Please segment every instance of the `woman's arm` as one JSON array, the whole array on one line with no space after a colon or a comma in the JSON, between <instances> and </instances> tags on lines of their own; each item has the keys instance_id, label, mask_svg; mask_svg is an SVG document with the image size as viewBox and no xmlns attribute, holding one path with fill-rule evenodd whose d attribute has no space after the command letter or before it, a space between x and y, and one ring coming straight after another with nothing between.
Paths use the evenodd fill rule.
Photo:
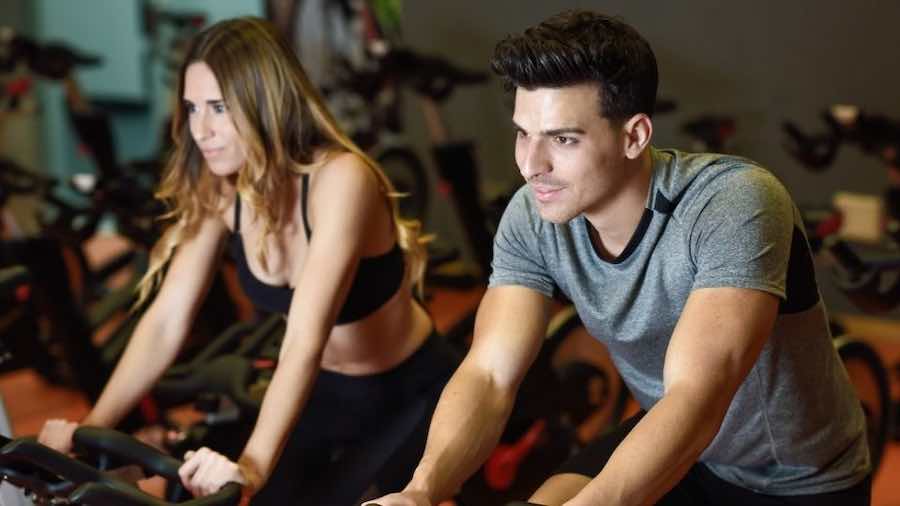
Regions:
<instances>
[{"instance_id":1,"label":"woman's arm","mask_svg":"<svg viewBox=\"0 0 900 506\"><path fill-rule=\"evenodd\" d=\"M113 426L133 408L174 360L191 327L192 323L211 284L227 231L223 222L217 217L210 217L201 226L197 234L180 245L174 255L159 292L150 306L140 320L121 358L97 403L85 419L84 424L103 426Z\"/></svg>"},{"instance_id":2,"label":"woman's arm","mask_svg":"<svg viewBox=\"0 0 900 506\"><path fill-rule=\"evenodd\" d=\"M81 424L112 428L135 406L174 360L189 330L194 317L211 282L227 229L218 217L211 217L202 224L197 234L178 247L158 294L139 322L122 356L96 404ZM71 446L71 437L76 424L52 420L44 427L39 438L43 443L62 451L68 451Z\"/></svg>"}]
</instances>

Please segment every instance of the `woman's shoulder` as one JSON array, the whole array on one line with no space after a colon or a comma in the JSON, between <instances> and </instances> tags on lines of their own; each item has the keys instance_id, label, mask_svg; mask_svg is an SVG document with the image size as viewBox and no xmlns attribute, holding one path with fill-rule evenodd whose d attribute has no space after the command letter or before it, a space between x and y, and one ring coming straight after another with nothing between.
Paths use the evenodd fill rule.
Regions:
<instances>
[{"instance_id":1,"label":"woman's shoulder","mask_svg":"<svg viewBox=\"0 0 900 506\"><path fill-rule=\"evenodd\" d=\"M371 168L365 158L358 153L346 150L332 150L322 154L318 159L320 160L319 171L331 174L334 173L340 173L347 177L352 177L353 173L362 174L366 174L371 173Z\"/></svg>"},{"instance_id":2,"label":"woman's shoulder","mask_svg":"<svg viewBox=\"0 0 900 506\"><path fill-rule=\"evenodd\" d=\"M375 171L363 157L358 154L348 151L339 151L326 154L319 166L311 172L311 189L314 195L319 193L336 194L345 199L371 197L379 195L381 185Z\"/></svg>"},{"instance_id":3,"label":"woman's shoulder","mask_svg":"<svg viewBox=\"0 0 900 506\"><path fill-rule=\"evenodd\" d=\"M385 205L387 192L382 183L376 168L369 165L365 157L347 151L333 154L318 167L310 171L308 214L313 230L327 225L322 221L331 222L335 220L343 222L340 227L347 227L350 222L370 231L377 229L391 230L388 224L390 216L389 206Z\"/></svg>"}]
</instances>

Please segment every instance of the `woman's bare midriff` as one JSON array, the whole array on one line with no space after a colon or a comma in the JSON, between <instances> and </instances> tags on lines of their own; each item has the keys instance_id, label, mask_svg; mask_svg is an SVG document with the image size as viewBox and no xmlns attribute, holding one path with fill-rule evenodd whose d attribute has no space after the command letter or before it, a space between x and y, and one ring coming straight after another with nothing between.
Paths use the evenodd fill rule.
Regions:
<instances>
[{"instance_id":1,"label":"woman's bare midriff","mask_svg":"<svg viewBox=\"0 0 900 506\"><path fill-rule=\"evenodd\" d=\"M346 375L367 375L387 371L400 364L420 347L432 332L433 326L431 319L422 307L412 297L412 289L407 275L395 294L381 307L360 321L335 326L328 337L323 351L321 365L322 369ZM256 258L248 244L259 243L262 238L252 210L248 205L241 231L243 241L248 252L247 259L252 274L263 282L275 286L288 284L296 262L302 260L306 253L306 241L297 241L297 236L301 233L302 213L298 204L290 221L277 239L269 238L269 260L273 273L264 274L262 269L255 266ZM370 245L370 256L382 255L396 239L392 234L387 234ZM233 196L222 214L222 218L230 230L234 230L233 215ZM280 252L277 244L288 245L291 251ZM299 195L299 176L294 180ZM386 223L385 227L393 227ZM390 219L387 214L384 219Z\"/></svg>"},{"instance_id":2,"label":"woman's bare midriff","mask_svg":"<svg viewBox=\"0 0 900 506\"><path fill-rule=\"evenodd\" d=\"M374 313L360 321L334 327L323 352L321 367L325 370L347 375L364 375L380 373L394 368L414 353L425 341L432 332L433 326L430 318L421 306L411 297L408 283L404 282L396 294L383 306Z\"/></svg>"}]
</instances>

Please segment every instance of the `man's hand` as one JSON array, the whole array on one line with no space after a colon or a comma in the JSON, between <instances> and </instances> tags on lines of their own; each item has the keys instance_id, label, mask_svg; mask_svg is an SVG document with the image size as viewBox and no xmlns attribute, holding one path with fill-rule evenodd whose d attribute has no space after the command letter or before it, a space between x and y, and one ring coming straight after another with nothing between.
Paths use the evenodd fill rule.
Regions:
<instances>
[{"instance_id":1,"label":"man's hand","mask_svg":"<svg viewBox=\"0 0 900 506\"><path fill-rule=\"evenodd\" d=\"M400 493L395 493L364 503L363 506L433 506L430 500L425 494L418 492L405 491Z\"/></svg>"},{"instance_id":2,"label":"man's hand","mask_svg":"<svg viewBox=\"0 0 900 506\"><path fill-rule=\"evenodd\" d=\"M44 425L38 437L39 442L53 449L66 454L71 452L73 444L73 436L75 431L78 427L78 423L62 419L49 419Z\"/></svg>"},{"instance_id":3,"label":"man's hand","mask_svg":"<svg viewBox=\"0 0 900 506\"><path fill-rule=\"evenodd\" d=\"M231 461L226 457L208 448L204 447L195 452L191 450L185 454L185 463L179 468L179 475L185 487L195 497L201 497L217 493L226 483L233 482L246 486L249 482L239 465Z\"/></svg>"}]
</instances>

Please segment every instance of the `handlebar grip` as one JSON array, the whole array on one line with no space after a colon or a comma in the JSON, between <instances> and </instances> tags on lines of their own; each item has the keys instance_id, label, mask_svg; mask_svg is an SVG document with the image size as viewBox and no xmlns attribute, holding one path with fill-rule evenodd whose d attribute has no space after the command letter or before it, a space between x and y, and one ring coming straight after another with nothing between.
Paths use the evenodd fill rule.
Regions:
<instances>
[{"instance_id":1,"label":"handlebar grip","mask_svg":"<svg viewBox=\"0 0 900 506\"><path fill-rule=\"evenodd\" d=\"M83 485L77 489L69 496L69 500L78 504L89 504L93 506L168 506L174 504L151 496L121 482L112 481L90 483ZM235 506L239 503L241 496L241 486L235 483L228 483L217 493L204 497L176 503L180 506Z\"/></svg>"},{"instance_id":2,"label":"handlebar grip","mask_svg":"<svg viewBox=\"0 0 900 506\"><path fill-rule=\"evenodd\" d=\"M37 471L45 471L53 474L68 482L79 483L103 479L102 473L90 466L69 457L53 449L39 443L34 438L20 438L12 441L0 448L0 454L3 464L12 463L19 461L27 463Z\"/></svg>"},{"instance_id":3,"label":"handlebar grip","mask_svg":"<svg viewBox=\"0 0 900 506\"><path fill-rule=\"evenodd\" d=\"M170 456L123 433L109 429L83 426L76 429L73 439L76 448L86 449L90 455L98 455L103 460L111 457L119 461L136 464L140 467L149 475L158 475L170 480L180 480L178 470L182 462Z\"/></svg>"},{"instance_id":4,"label":"handlebar grip","mask_svg":"<svg viewBox=\"0 0 900 506\"><path fill-rule=\"evenodd\" d=\"M30 491L43 496L62 496L75 488L76 484L71 481L59 478L43 469L37 468L29 463L4 461L0 465L0 473L3 481L21 489Z\"/></svg>"}]
</instances>

